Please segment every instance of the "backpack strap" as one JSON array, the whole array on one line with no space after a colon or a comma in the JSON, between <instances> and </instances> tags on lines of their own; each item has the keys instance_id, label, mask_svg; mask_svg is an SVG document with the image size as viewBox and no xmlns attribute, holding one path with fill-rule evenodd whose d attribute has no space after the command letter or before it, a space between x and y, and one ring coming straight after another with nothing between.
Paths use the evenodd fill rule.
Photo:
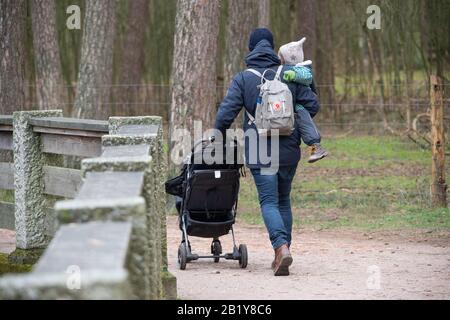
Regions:
<instances>
[{"instance_id":1,"label":"backpack strap","mask_svg":"<svg viewBox=\"0 0 450 320\"><path fill-rule=\"evenodd\" d=\"M281 70L282 72L283 65L280 65L277 70L275 78L278 80L280 80Z\"/></svg>"},{"instance_id":2,"label":"backpack strap","mask_svg":"<svg viewBox=\"0 0 450 320\"><path fill-rule=\"evenodd\" d=\"M245 70L248 71L261 78L262 80L263 76L261 73L254 69L253 69L250 68ZM255 122L255 118L246 110L246 113L249 119L248 124L250 125Z\"/></svg>"},{"instance_id":3,"label":"backpack strap","mask_svg":"<svg viewBox=\"0 0 450 320\"><path fill-rule=\"evenodd\" d=\"M276 72L271 69L270 68L265 70L264 71L262 74L256 70L254 69L248 68L250 69L246 69L246 71L250 71L251 72L262 79L261 80L260 86L262 86L265 80L266 81L268 80L265 78L265 74L269 71Z\"/></svg>"},{"instance_id":4,"label":"backpack strap","mask_svg":"<svg viewBox=\"0 0 450 320\"><path fill-rule=\"evenodd\" d=\"M261 78L262 78L262 74L256 70L251 68L245 70L248 71L252 73Z\"/></svg>"},{"instance_id":5,"label":"backpack strap","mask_svg":"<svg viewBox=\"0 0 450 320\"><path fill-rule=\"evenodd\" d=\"M248 124L250 125L254 123L255 122L255 118L246 110L246 113L249 119Z\"/></svg>"}]
</instances>

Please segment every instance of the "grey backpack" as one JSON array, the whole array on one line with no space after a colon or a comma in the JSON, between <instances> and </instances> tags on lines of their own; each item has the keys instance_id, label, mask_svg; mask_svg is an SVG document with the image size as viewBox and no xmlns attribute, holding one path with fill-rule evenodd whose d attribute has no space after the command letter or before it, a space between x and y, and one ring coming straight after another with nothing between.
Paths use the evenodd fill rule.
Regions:
<instances>
[{"instance_id":1,"label":"grey backpack","mask_svg":"<svg viewBox=\"0 0 450 320\"><path fill-rule=\"evenodd\" d=\"M254 123L256 126L260 135L273 135L276 133L270 130L274 129L278 130L278 135L291 135L294 129L294 111L292 94L287 85L280 80L280 74L283 66L280 65L273 80L269 80L264 77L267 71L275 72L271 69L265 70L263 74L253 69L247 69L247 71L251 72L261 78L261 83L259 86L260 92L256 108L255 117L247 112L249 120L249 124Z\"/></svg>"}]
</instances>

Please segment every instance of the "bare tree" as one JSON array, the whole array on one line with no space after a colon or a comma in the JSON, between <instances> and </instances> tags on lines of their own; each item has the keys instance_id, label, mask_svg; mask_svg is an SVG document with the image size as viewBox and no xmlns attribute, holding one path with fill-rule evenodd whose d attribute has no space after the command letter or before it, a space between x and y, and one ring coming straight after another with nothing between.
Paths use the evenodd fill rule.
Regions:
<instances>
[{"instance_id":1,"label":"bare tree","mask_svg":"<svg viewBox=\"0 0 450 320\"><path fill-rule=\"evenodd\" d=\"M0 3L0 114L10 114L14 111L24 109L25 107L25 72L24 68L25 62L25 53L26 25L26 0L2 0Z\"/></svg>"},{"instance_id":2,"label":"bare tree","mask_svg":"<svg viewBox=\"0 0 450 320\"><path fill-rule=\"evenodd\" d=\"M255 17L256 7L257 2L254 0L228 0L228 21L226 33L226 40L224 62L224 83L226 87L229 84L234 74L241 70L244 66L244 58L248 50L248 40L250 33L256 25L257 21Z\"/></svg>"},{"instance_id":3,"label":"bare tree","mask_svg":"<svg viewBox=\"0 0 450 320\"><path fill-rule=\"evenodd\" d=\"M316 61L315 66L316 83L318 84L318 89L320 98L324 105L328 105L329 106L334 104L334 58L333 35L333 23L331 9L332 11L331 3L327 0L317 0L317 10L320 14L316 15L316 37L315 41L316 48L315 57Z\"/></svg>"},{"instance_id":4,"label":"bare tree","mask_svg":"<svg viewBox=\"0 0 450 320\"><path fill-rule=\"evenodd\" d=\"M258 26L261 27L267 27L267 29L270 25L270 0L259 0L258 3Z\"/></svg>"},{"instance_id":5,"label":"bare tree","mask_svg":"<svg viewBox=\"0 0 450 320\"><path fill-rule=\"evenodd\" d=\"M228 20L226 34L224 60L224 89L223 93L225 94L229 84L236 73L244 68L244 58L248 50L248 39L251 32L256 26L258 22L257 14L258 12L258 0L228 0ZM238 127L242 121L243 114L242 111L237 120L234 122L234 126Z\"/></svg>"},{"instance_id":6,"label":"bare tree","mask_svg":"<svg viewBox=\"0 0 450 320\"><path fill-rule=\"evenodd\" d=\"M115 32L115 19L116 1L108 1L86 0L86 15L84 19L82 45L77 90L74 107L74 111L75 115L81 118L105 118L109 111L110 86L112 82L113 66L113 48Z\"/></svg>"},{"instance_id":7,"label":"bare tree","mask_svg":"<svg viewBox=\"0 0 450 320\"><path fill-rule=\"evenodd\" d=\"M172 139L176 137L175 130L180 129L187 129L191 132L193 120L201 120L204 129L210 128L215 114L216 96L216 68L217 40L219 29L219 0L178 0L177 5L176 28L175 32L172 77L171 107L170 122Z\"/></svg>"},{"instance_id":8,"label":"bare tree","mask_svg":"<svg viewBox=\"0 0 450 320\"><path fill-rule=\"evenodd\" d=\"M308 40L305 42L304 47L305 60L309 59L315 62L316 38L316 19L315 15L316 11L316 0L298 0L298 6L297 10L298 14L297 18L298 30L298 34L295 35L300 38L305 36Z\"/></svg>"},{"instance_id":9,"label":"bare tree","mask_svg":"<svg viewBox=\"0 0 450 320\"><path fill-rule=\"evenodd\" d=\"M116 98L118 102L132 103L137 101L139 95L140 89L139 85L141 81L144 70L145 56L145 34L149 17L149 0L134 0L129 2L127 25L126 35L123 44L123 54L119 81L122 86L122 90L119 90L120 96ZM137 115L139 110L132 109L129 103L126 111L127 115Z\"/></svg>"},{"instance_id":10,"label":"bare tree","mask_svg":"<svg viewBox=\"0 0 450 320\"><path fill-rule=\"evenodd\" d=\"M63 104L67 102L67 91L64 85L61 69L59 50L57 39L56 20L55 0L31 0L31 7L33 36L34 56L36 75L36 90L39 108L44 109L60 108L65 107L67 112L67 105Z\"/></svg>"}]
</instances>

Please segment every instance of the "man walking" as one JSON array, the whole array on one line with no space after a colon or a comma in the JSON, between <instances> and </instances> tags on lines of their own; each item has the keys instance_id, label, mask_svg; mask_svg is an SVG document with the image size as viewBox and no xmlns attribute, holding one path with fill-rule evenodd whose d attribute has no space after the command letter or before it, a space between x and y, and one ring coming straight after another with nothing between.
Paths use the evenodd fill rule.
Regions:
<instances>
[{"instance_id":1,"label":"man walking","mask_svg":"<svg viewBox=\"0 0 450 320\"><path fill-rule=\"evenodd\" d=\"M250 150L260 150L260 144L267 143L264 150L270 150L270 137L264 140L259 138L254 141L246 141L245 149L246 165L251 171L257 188L262 215L264 220L275 255L272 267L275 276L289 275L289 267L292 263L292 258L289 249L291 243L292 221L292 215L290 199L291 186L300 157L300 136L297 127L290 136L279 136L279 149L271 156L279 156L277 169L271 172L261 171L271 164L261 164L260 157L249 154ZM261 82L261 78L258 74L263 74L266 79L272 80L281 62L274 50L273 34L267 28L258 28L251 33L249 41L249 52L245 59L246 65L254 71L246 70L235 75L230 85L226 96L220 106L216 116L215 127L225 136L226 131L244 106L246 112L243 126L247 136L258 136L256 127L249 118L248 113L254 118L258 98L260 91L258 86ZM309 87L294 83L286 83L291 91L294 103L302 105L313 116L319 111L319 103L316 96ZM257 143L257 148L248 148L251 143ZM256 131L255 135L247 134L251 130Z\"/></svg>"}]
</instances>

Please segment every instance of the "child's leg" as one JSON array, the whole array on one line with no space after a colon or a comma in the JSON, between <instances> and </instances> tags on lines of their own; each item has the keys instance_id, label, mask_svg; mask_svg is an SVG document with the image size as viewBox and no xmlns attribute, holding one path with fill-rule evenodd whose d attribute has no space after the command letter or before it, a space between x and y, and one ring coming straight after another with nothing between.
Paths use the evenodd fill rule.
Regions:
<instances>
[{"instance_id":1,"label":"child's leg","mask_svg":"<svg viewBox=\"0 0 450 320\"><path fill-rule=\"evenodd\" d=\"M301 106L296 108L298 113L299 121L298 120L300 134L302 139L307 145L312 147L310 157L308 160L309 163L312 163L324 158L328 155L328 152L320 145L321 137L319 132L315 124L308 111L303 107Z\"/></svg>"},{"instance_id":2,"label":"child's leg","mask_svg":"<svg viewBox=\"0 0 450 320\"><path fill-rule=\"evenodd\" d=\"M321 141L321 137L319 132L315 124L308 111L302 106L301 107L297 107L297 111L299 119L298 123L302 140L309 146L315 144L319 144Z\"/></svg>"}]
</instances>

